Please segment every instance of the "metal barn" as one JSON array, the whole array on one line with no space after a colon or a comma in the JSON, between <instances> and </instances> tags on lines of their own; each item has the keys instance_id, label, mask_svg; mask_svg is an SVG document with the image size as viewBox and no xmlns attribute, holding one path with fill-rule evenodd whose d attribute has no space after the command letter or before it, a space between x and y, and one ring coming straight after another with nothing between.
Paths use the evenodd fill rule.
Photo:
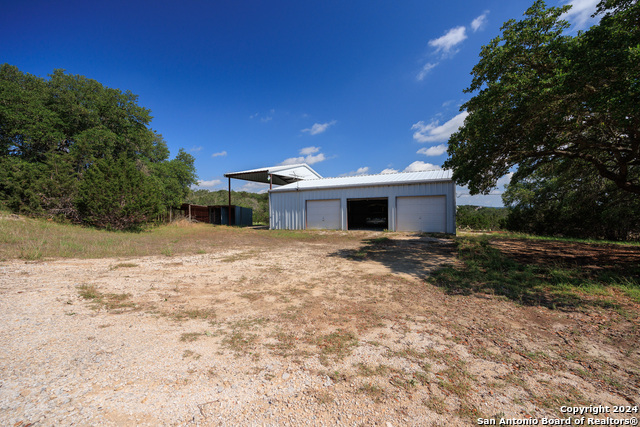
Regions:
<instances>
[{"instance_id":1,"label":"metal barn","mask_svg":"<svg viewBox=\"0 0 640 427\"><path fill-rule=\"evenodd\" d=\"M438 170L434 171L412 172L335 178L305 179L269 190L270 229L336 229L343 230L366 229L384 229L392 231L414 231L455 233L456 193L451 171Z\"/></svg>"}]
</instances>

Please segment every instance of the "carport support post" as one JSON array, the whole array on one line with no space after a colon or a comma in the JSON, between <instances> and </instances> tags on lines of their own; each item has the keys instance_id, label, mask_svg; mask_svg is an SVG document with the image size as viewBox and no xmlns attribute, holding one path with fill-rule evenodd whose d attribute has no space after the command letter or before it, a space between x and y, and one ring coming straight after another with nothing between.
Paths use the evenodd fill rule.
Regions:
<instances>
[{"instance_id":1,"label":"carport support post","mask_svg":"<svg viewBox=\"0 0 640 427\"><path fill-rule=\"evenodd\" d=\"M228 180L228 224L229 226L233 225L231 223L231 177L229 177Z\"/></svg>"}]
</instances>

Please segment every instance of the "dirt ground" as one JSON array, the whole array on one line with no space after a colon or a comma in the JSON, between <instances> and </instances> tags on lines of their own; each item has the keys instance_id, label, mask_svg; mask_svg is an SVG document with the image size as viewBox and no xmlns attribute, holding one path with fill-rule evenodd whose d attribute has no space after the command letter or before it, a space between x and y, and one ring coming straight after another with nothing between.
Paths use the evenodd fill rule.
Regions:
<instances>
[{"instance_id":1,"label":"dirt ground","mask_svg":"<svg viewBox=\"0 0 640 427\"><path fill-rule=\"evenodd\" d=\"M620 313L595 310L564 311L517 304L505 298L480 294L451 296L429 282L429 274L442 265L456 263L455 248L451 239L396 233L361 233L355 236L337 232L318 239L268 239L237 241L203 254L120 259L23 261L0 262L0 424L5 425L403 425L438 426L475 425L477 418L568 418L561 406L631 406L640 404L640 362L638 306L630 306ZM606 249L602 254L583 253L585 265L622 262L639 255L637 248L617 255ZM506 241L501 248L519 257L542 257L548 247ZM631 418L638 413L587 415L594 418Z\"/></svg>"}]
</instances>

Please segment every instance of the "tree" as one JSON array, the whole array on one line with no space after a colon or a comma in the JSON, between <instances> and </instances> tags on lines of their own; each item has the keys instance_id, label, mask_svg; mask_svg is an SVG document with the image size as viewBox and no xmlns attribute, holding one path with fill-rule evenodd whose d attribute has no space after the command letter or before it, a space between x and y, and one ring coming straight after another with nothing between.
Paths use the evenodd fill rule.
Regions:
<instances>
[{"instance_id":1,"label":"tree","mask_svg":"<svg viewBox=\"0 0 640 427\"><path fill-rule=\"evenodd\" d=\"M79 184L76 202L80 216L85 223L98 227L117 230L134 229L151 220L160 212L162 205L158 187L154 181L140 170L133 161L122 155L117 159L101 159L95 162L85 175Z\"/></svg>"},{"instance_id":2,"label":"tree","mask_svg":"<svg viewBox=\"0 0 640 427\"><path fill-rule=\"evenodd\" d=\"M528 9L522 21L510 20L503 25L501 35L482 48L480 61L472 70L473 80L466 93L478 92L461 107L468 112L464 125L449 139L448 158L444 166L454 170L454 178L459 184L468 186L472 194L487 193L496 185L497 180L512 168L526 163L526 170L532 173L543 165L567 161L590 169L625 191L640 195L640 6L636 0L603 0L598 7L598 13L604 14L599 24L573 37L563 33L569 24L559 18L570 6L546 8L545 2L538 0Z\"/></svg>"},{"instance_id":3,"label":"tree","mask_svg":"<svg viewBox=\"0 0 640 427\"><path fill-rule=\"evenodd\" d=\"M151 117L149 109L137 105L137 96L129 92L105 87L97 81L82 76L65 74L63 70L56 70L46 79L23 73L14 66L6 64L0 66L0 204L18 212L54 217L63 216L70 220L111 228L134 227L151 218L166 207L177 207L183 202L196 178L193 157L181 150L175 158L170 160L167 145L161 135L149 128ZM122 174L113 169L118 165L124 167ZM134 179L141 182L125 184L125 179ZM134 201L130 197L140 198Z\"/></svg>"}]
</instances>

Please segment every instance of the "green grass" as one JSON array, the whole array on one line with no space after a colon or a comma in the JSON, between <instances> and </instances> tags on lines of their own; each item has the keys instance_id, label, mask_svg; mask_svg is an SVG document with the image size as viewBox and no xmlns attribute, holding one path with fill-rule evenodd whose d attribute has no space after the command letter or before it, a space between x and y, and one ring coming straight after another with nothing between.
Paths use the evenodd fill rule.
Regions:
<instances>
[{"instance_id":1,"label":"green grass","mask_svg":"<svg viewBox=\"0 0 640 427\"><path fill-rule=\"evenodd\" d=\"M550 236L545 236L513 232L505 232L499 233L491 234L491 238L502 239L523 239L530 240L553 241L572 243L594 244L609 245L640 246L640 241L617 241L597 239L574 238L570 237ZM469 233L464 230L458 230L458 236L466 237L474 233Z\"/></svg>"},{"instance_id":2,"label":"green grass","mask_svg":"<svg viewBox=\"0 0 640 427\"><path fill-rule=\"evenodd\" d=\"M443 267L432 276L431 281L453 294L487 293L504 296L521 304L546 306L550 308L575 307L588 305L616 309L620 304L614 299L616 290L636 302L640 302L640 267L618 266L596 269L585 269L559 261L554 265L518 262L491 245L491 240L503 237L486 236L460 236L456 238L457 249L462 265Z\"/></svg>"}]
</instances>

